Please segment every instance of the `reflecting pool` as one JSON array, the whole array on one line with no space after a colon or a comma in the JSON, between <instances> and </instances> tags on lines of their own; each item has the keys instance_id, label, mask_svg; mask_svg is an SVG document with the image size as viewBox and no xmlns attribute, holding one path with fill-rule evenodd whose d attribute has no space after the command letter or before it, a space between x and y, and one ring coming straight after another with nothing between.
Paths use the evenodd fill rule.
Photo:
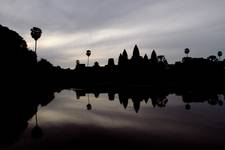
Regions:
<instances>
[{"instance_id":1,"label":"reflecting pool","mask_svg":"<svg viewBox=\"0 0 225 150\"><path fill-rule=\"evenodd\" d=\"M67 89L54 93L54 98L45 105L38 105L37 112L29 119L26 127L12 143L7 145L1 146L2 149L49 149L80 148L119 148L123 147L148 149L152 148L197 149L195 148L214 149L225 149L225 118L224 94L211 94L207 96L199 94L180 94L182 95L172 93L168 94L163 92L148 94L148 92L120 91L108 90L97 91L77 89ZM5 128L10 132L14 130Z\"/></svg>"}]
</instances>

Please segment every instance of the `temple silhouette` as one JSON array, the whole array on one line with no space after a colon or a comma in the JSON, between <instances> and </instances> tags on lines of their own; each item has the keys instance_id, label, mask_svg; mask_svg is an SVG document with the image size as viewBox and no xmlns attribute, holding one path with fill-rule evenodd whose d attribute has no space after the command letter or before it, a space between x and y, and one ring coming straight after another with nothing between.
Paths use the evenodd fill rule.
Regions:
<instances>
[{"instance_id":1,"label":"temple silhouette","mask_svg":"<svg viewBox=\"0 0 225 150\"><path fill-rule=\"evenodd\" d=\"M113 58L108 58L108 64L104 66L100 66L98 62L95 62L93 66L85 66L85 64L81 64L77 61L75 69L70 70L70 74L74 77L70 80L78 85L83 86L87 85L88 87L92 86L115 87L119 87L123 86L127 87L134 86L149 86L160 87L162 84L165 88L168 87L180 87L185 88L204 87L214 87L219 89L224 87L221 86L224 82L225 60L220 60L220 55L218 59L216 56L212 55L206 58L194 58L187 56L182 58L182 61L176 62L173 64L168 64L165 56L161 55L157 56L155 50L152 51L150 59L145 53L144 57L140 56L139 48L136 44L133 50L133 54L129 60L126 50L124 50L120 55L119 53L118 64L116 65Z\"/></svg>"}]
</instances>

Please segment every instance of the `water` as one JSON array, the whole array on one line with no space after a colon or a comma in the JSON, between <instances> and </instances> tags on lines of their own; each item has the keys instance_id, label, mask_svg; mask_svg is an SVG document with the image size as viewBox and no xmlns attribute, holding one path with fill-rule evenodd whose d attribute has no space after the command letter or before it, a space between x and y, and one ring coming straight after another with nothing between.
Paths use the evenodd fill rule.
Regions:
<instances>
[{"instance_id":1,"label":"water","mask_svg":"<svg viewBox=\"0 0 225 150\"><path fill-rule=\"evenodd\" d=\"M55 98L47 105L43 107L39 106L37 114L37 125L41 130L41 135L37 138L32 137L32 133L36 124L35 114L28 122L28 126L19 137L18 140L9 146L3 147L3 149L64 149L69 147L78 148L96 147L103 148L107 145L109 147L116 147L144 148L148 149L153 148L161 148L188 149L192 148L217 149L225 149L225 106L221 104L224 100L224 95L218 95L218 103L211 102L211 100L198 102L189 102L189 105L183 102L183 97L172 94L153 99L149 98L145 100L137 96L128 99L128 103L120 100L117 92L113 97L107 93L95 94L90 92L79 94L79 89L76 94L75 90L63 90L55 94ZM87 109L87 104L91 104L92 110ZM139 98L140 104L137 101Z\"/></svg>"}]
</instances>

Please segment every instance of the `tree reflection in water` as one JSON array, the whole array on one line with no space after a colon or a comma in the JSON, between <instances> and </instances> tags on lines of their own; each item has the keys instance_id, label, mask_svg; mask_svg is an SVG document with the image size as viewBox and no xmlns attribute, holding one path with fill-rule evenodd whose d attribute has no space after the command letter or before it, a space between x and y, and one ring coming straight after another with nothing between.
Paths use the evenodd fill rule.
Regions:
<instances>
[{"instance_id":1,"label":"tree reflection in water","mask_svg":"<svg viewBox=\"0 0 225 150\"><path fill-rule=\"evenodd\" d=\"M41 128L38 124L38 110L35 115L35 127L32 129L31 134L32 138L33 138L37 139L42 137L43 136L43 132Z\"/></svg>"}]
</instances>

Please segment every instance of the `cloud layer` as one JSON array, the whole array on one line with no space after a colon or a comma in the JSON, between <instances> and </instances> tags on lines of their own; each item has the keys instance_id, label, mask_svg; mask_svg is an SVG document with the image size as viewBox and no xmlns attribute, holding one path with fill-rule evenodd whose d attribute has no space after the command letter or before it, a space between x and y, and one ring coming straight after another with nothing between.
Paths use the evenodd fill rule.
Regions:
<instances>
[{"instance_id":1,"label":"cloud layer","mask_svg":"<svg viewBox=\"0 0 225 150\"><path fill-rule=\"evenodd\" d=\"M180 60L183 55L183 49L187 47L191 48L191 55L197 57L201 56L205 57L209 55L216 54L218 50L222 50L225 54L225 10L225 0L219 0L215 1L209 0L185 0L181 1L177 0L159 0L157 1L151 0L75 0L37 0L2 0L0 8L0 23L16 31L23 36L28 43L29 47L33 49L33 41L30 35L30 28L34 26L38 26L44 31L39 43L38 55L47 59L55 65L59 65L63 67L69 67L73 68L77 59L84 63L86 62L85 52L87 48L92 50L91 62L98 61L103 65L107 63L107 58L113 57L117 60L118 55L123 49L127 49L129 55L131 55L134 44L138 44L142 55L146 52L149 56L153 48L156 49L157 53L164 54L171 63Z\"/></svg>"}]
</instances>

